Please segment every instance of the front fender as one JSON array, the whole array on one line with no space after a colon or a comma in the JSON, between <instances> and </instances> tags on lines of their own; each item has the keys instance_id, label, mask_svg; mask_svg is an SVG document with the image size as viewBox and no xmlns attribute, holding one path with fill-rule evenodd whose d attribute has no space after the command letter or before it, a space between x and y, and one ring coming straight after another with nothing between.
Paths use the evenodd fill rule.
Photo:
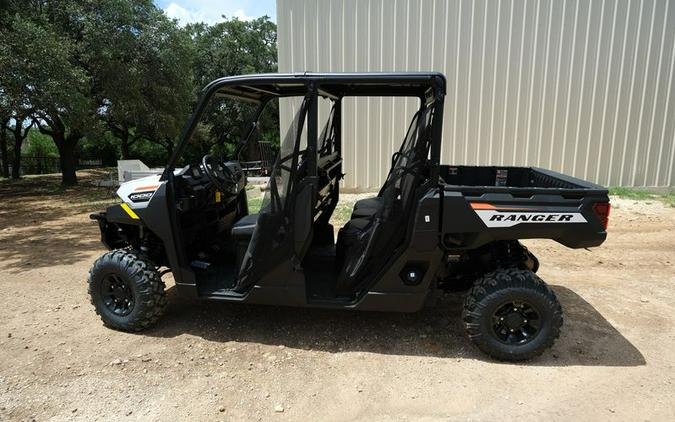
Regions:
<instances>
[{"instance_id":1,"label":"front fender","mask_svg":"<svg viewBox=\"0 0 675 422\"><path fill-rule=\"evenodd\" d=\"M132 240L138 240L140 229L142 222L139 218L134 218L126 212L121 205L114 205L107 208L105 212L90 215L90 219L97 221L101 234L101 241L109 250L133 246Z\"/></svg>"}]
</instances>

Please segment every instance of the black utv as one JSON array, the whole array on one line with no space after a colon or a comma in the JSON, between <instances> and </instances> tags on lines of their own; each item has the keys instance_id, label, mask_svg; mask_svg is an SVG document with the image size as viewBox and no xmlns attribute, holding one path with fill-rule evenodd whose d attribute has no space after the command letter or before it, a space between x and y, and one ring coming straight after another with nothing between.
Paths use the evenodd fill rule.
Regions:
<instances>
[{"instance_id":1,"label":"black utv","mask_svg":"<svg viewBox=\"0 0 675 422\"><path fill-rule=\"evenodd\" d=\"M247 75L217 79L206 87L163 174L124 183L117 192L123 202L91 217L99 223L103 242L110 250L95 262L89 274L89 292L97 312L108 327L129 331L140 331L156 323L167 304L161 275L170 271L180 294L231 302L410 313L430 304L445 291L468 290L462 317L469 337L481 350L498 359L521 360L539 355L557 339L563 320L560 305L553 291L537 276L538 260L518 239L549 238L574 249L598 246L605 240L610 207L606 188L541 168L440 165L446 79L441 73L424 73L319 73ZM336 231L329 221L339 201L343 166L343 128L350 128L347 98L368 96L413 98L418 107L401 139L400 148L391 156L389 173L376 196L356 202L350 220ZM272 102L286 101L294 116L282 141L259 213L248 213L246 179L240 161L223 161L211 155L179 168L182 156L211 101L236 101L252 104L255 111L241 129L240 145L235 156L252 143L265 110ZM347 138L349 142L364 144L369 140Z\"/></svg>"}]
</instances>

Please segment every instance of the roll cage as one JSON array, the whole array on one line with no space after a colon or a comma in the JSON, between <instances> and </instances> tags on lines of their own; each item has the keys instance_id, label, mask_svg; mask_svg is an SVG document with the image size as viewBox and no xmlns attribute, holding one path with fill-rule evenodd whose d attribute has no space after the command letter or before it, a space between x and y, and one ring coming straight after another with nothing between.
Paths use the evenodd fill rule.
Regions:
<instances>
[{"instance_id":1,"label":"roll cage","mask_svg":"<svg viewBox=\"0 0 675 422\"><path fill-rule=\"evenodd\" d=\"M316 158L318 135L317 97L323 97L336 101L346 97L388 96L405 97L418 97L423 102L436 101L436 113L442 113L443 101L446 86L444 74L434 72L384 73L301 73L244 75L220 78L207 85L203 90L193 113L182 133L179 141L160 180L168 180L171 176L210 100L215 96L220 96L249 102L259 105L255 115L259 116L267 102L274 98L295 97L305 97L310 100L307 113L308 176L316 176ZM433 131L429 167L433 181L438 179L440 160L441 129L440 118ZM244 141L252 127L241 137Z\"/></svg>"}]
</instances>

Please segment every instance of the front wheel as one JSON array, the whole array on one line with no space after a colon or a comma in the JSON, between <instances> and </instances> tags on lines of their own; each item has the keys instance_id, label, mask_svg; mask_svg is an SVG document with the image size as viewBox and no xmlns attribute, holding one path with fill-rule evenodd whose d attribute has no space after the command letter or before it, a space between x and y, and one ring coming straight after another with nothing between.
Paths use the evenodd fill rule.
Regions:
<instances>
[{"instance_id":1,"label":"front wheel","mask_svg":"<svg viewBox=\"0 0 675 422\"><path fill-rule=\"evenodd\" d=\"M507 268L494 271L477 280L465 300L463 315L466 331L471 341L481 350L492 357L502 360L517 361L530 359L539 355L552 345L559 335L563 320L561 307L553 291L532 271L513 268Z\"/></svg>"},{"instance_id":2,"label":"front wheel","mask_svg":"<svg viewBox=\"0 0 675 422\"><path fill-rule=\"evenodd\" d=\"M103 255L96 260L89 273L88 288L92 304L106 326L124 331L137 332L154 325L161 316L166 305L165 286L153 264L147 259L127 250L114 250Z\"/></svg>"}]
</instances>

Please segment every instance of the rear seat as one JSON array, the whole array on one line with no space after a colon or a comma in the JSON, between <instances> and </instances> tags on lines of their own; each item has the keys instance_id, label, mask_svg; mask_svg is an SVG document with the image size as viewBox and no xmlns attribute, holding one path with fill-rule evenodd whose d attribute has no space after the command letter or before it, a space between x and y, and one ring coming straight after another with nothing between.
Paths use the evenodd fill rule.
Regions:
<instances>
[{"instance_id":1,"label":"rear seat","mask_svg":"<svg viewBox=\"0 0 675 422\"><path fill-rule=\"evenodd\" d=\"M355 202L351 218L368 218L373 216L378 213L382 209L383 205L383 201L382 197L377 197L365 198Z\"/></svg>"}]
</instances>

